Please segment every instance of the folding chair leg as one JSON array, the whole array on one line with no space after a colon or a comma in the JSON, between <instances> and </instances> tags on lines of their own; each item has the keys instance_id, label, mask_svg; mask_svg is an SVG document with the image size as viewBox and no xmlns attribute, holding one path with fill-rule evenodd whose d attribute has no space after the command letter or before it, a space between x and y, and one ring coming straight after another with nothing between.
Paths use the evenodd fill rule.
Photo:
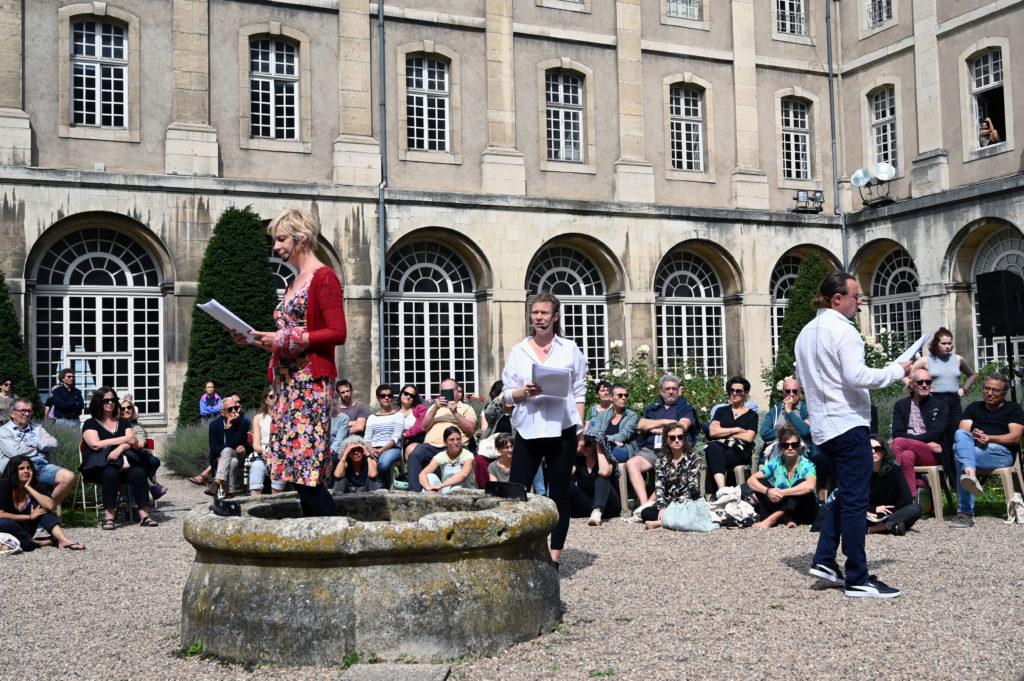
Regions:
<instances>
[{"instance_id":1,"label":"folding chair leg","mask_svg":"<svg viewBox=\"0 0 1024 681\"><path fill-rule=\"evenodd\" d=\"M938 471L933 469L927 473L927 478L930 486L933 510L933 515L939 522L943 521L944 517L942 494L942 489L940 481L940 475Z\"/></svg>"},{"instance_id":2,"label":"folding chair leg","mask_svg":"<svg viewBox=\"0 0 1024 681\"><path fill-rule=\"evenodd\" d=\"M628 495L629 489L628 476L626 475L625 470L619 470L619 493L621 505L621 511L627 518L630 514ZM624 469L624 465L619 467Z\"/></svg>"}]
</instances>

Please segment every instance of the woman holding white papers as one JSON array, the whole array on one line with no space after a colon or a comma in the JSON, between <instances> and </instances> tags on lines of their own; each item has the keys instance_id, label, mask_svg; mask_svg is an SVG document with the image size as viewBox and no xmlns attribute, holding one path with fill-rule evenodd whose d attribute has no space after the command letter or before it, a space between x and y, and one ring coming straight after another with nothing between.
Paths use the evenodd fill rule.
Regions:
<instances>
[{"instance_id":1,"label":"woman holding white papers","mask_svg":"<svg viewBox=\"0 0 1024 681\"><path fill-rule=\"evenodd\" d=\"M529 487L542 461L547 460L548 474L548 496L557 504L559 521L551 536L551 557L557 569L567 533L570 517L570 475L582 437L586 390L587 365L585 357L574 342L560 336L560 301L551 293L540 293L531 300L531 335L512 348L502 375L505 400L515 405L512 417L516 432L509 480Z\"/></svg>"}]
</instances>

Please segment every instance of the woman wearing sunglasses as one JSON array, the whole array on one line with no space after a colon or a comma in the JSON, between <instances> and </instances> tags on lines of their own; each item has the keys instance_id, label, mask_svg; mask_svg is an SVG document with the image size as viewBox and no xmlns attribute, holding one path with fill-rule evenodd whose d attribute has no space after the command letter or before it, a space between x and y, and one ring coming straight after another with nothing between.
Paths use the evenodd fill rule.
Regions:
<instances>
[{"instance_id":1,"label":"woman wearing sunglasses","mask_svg":"<svg viewBox=\"0 0 1024 681\"><path fill-rule=\"evenodd\" d=\"M700 455L693 452L692 445L686 436L686 431L678 424L664 426L662 437L662 446L655 467L655 491L652 504L641 511L640 519L645 522L646 529L656 529L661 527L664 510L672 503L688 500L696 500L700 498Z\"/></svg>"},{"instance_id":2,"label":"woman wearing sunglasses","mask_svg":"<svg viewBox=\"0 0 1024 681\"><path fill-rule=\"evenodd\" d=\"M116 392L108 387L100 387L94 392L89 404L90 417L82 426L83 437L87 450L92 450L87 463L101 455L105 463L102 468L91 466L83 474L89 482L99 483L102 489L104 517L101 527L105 530L113 530L116 526L115 522L118 494L122 481L126 482L131 496L137 508L141 527L156 527L157 523L149 516L149 502L148 475L142 460L135 451L143 444L136 436L129 421L119 417L119 402Z\"/></svg>"},{"instance_id":3,"label":"woman wearing sunglasses","mask_svg":"<svg viewBox=\"0 0 1024 681\"><path fill-rule=\"evenodd\" d=\"M778 431L777 436L779 456L770 459L763 469L753 474L747 483L758 499L760 521L755 526L761 528L769 528L781 523L790 528L803 524L812 524L818 511L818 502L814 493L816 484L816 467L805 454L805 445L796 429L785 423Z\"/></svg>"},{"instance_id":4,"label":"woman wearing sunglasses","mask_svg":"<svg viewBox=\"0 0 1024 681\"><path fill-rule=\"evenodd\" d=\"M721 488L725 486L733 468L739 465L750 464L757 427L757 414L745 405L751 384L743 377L733 377L727 383L729 404L715 412L714 418L709 426L707 447L705 453L708 471L705 487L705 494L713 495Z\"/></svg>"},{"instance_id":5,"label":"woman wearing sunglasses","mask_svg":"<svg viewBox=\"0 0 1024 681\"><path fill-rule=\"evenodd\" d=\"M166 494L167 489L156 481L156 474L162 462L148 449L143 448L136 450L147 471L151 495L154 500L161 498ZM120 418L128 421L136 437L144 448L149 436L144 428L138 421L138 411L130 394L123 397L120 406Z\"/></svg>"},{"instance_id":6,"label":"woman wearing sunglasses","mask_svg":"<svg viewBox=\"0 0 1024 681\"><path fill-rule=\"evenodd\" d=\"M869 495L869 501L867 521L869 533L889 533L899 536L904 535L922 515L922 507L914 501L904 475L893 454L883 439L871 436L872 458L873 464Z\"/></svg>"},{"instance_id":7,"label":"woman wearing sunglasses","mask_svg":"<svg viewBox=\"0 0 1024 681\"><path fill-rule=\"evenodd\" d=\"M406 459L418 445L424 441L425 432L422 426L422 421L427 409L422 402L416 386L407 383L401 389L399 400L399 407L403 417L405 427L402 440L404 448L404 455Z\"/></svg>"}]
</instances>

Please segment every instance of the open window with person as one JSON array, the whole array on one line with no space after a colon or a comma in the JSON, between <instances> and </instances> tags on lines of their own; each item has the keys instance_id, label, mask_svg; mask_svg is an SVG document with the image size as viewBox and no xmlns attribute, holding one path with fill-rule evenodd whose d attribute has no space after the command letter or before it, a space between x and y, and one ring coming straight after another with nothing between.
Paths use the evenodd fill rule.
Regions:
<instances>
[{"instance_id":1,"label":"open window with person","mask_svg":"<svg viewBox=\"0 0 1024 681\"><path fill-rule=\"evenodd\" d=\"M1004 81L1002 51L996 47L983 52L970 61L971 83L971 90L974 107L975 118L978 122L978 147L984 147L1003 142L1002 133L1006 128Z\"/></svg>"}]
</instances>

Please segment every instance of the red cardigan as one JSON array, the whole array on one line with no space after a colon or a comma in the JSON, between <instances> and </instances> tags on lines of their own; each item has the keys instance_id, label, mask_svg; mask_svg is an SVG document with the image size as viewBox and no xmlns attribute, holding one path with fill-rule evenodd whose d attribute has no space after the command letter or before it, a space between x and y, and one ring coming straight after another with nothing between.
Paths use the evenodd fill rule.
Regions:
<instances>
[{"instance_id":1,"label":"red cardigan","mask_svg":"<svg viewBox=\"0 0 1024 681\"><path fill-rule=\"evenodd\" d=\"M346 341L346 326L344 314L342 289L338 277L330 267L324 266L315 271L310 283L306 315L306 328L308 335L310 364L314 378L328 377L333 380L338 376L334 356L334 348ZM268 380L272 382L274 378L272 370L268 370Z\"/></svg>"}]
</instances>

